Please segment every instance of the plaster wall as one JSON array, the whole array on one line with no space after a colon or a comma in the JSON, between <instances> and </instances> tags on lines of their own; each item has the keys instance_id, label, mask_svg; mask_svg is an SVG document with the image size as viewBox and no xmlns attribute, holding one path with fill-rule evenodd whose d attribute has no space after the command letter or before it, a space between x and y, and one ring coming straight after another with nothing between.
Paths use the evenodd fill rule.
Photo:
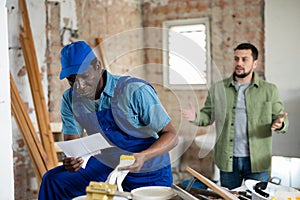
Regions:
<instances>
[{"instance_id":1,"label":"plaster wall","mask_svg":"<svg viewBox=\"0 0 300 200\"><path fill-rule=\"evenodd\" d=\"M19 8L19 0L6 0L8 27L8 35L9 65L12 76L17 86L18 90L33 123L36 123L36 117L27 74L23 54L19 40L20 26L22 25L22 21ZM38 189L38 184L36 180L31 162L26 148L13 117L12 118L12 135L13 145L12 145L14 165L14 177L15 199L33 199L36 197ZM45 22L46 18L45 7L45 2L42 1L26 0L28 13L35 46L35 50L40 71L43 89L46 102L48 98L48 90L47 71L45 54L46 50L46 39Z\"/></svg>"},{"instance_id":2,"label":"plaster wall","mask_svg":"<svg viewBox=\"0 0 300 200\"><path fill-rule=\"evenodd\" d=\"M290 124L289 125L289 129L286 134L273 134L273 155L274 155L272 163L272 175L281 178L281 184L293 187L300 188L300 141L299 132L300 126L299 122L300 115L300 111L299 107L300 103L300 82L298 76L300 72L298 65L297 58L300 52L299 49L300 42L299 38L300 32L300 14L298 11L300 7L300 1L296 0L267 0L265 14L266 24L265 28L266 34L266 79L276 84L278 88L284 104L285 110L288 114Z\"/></svg>"},{"instance_id":3,"label":"plaster wall","mask_svg":"<svg viewBox=\"0 0 300 200\"><path fill-rule=\"evenodd\" d=\"M10 200L14 199L14 190L13 157L13 152L11 148L13 142L12 139L11 121L10 96L10 83L9 66L8 43L7 13L5 4L2 0L0 3L0 17L1 15L0 24L0 28L2 31L0 39L1 46L0 51L1 56L0 63L0 83L1 87L0 100L0 126L3 134L1 134L0 157L1 163L0 178L1 182L0 193L0 199L5 199Z\"/></svg>"}]
</instances>

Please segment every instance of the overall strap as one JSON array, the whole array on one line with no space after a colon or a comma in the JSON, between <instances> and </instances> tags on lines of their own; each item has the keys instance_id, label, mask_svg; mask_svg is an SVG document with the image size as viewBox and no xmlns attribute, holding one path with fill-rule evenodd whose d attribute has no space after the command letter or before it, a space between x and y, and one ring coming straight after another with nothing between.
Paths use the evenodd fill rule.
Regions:
<instances>
[{"instance_id":1,"label":"overall strap","mask_svg":"<svg viewBox=\"0 0 300 200\"><path fill-rule=\"evenodd\" d=\"M136 125L132 118L132 114L133 112L130 106L130 101L135 91L146 85L150 86L155 92L155 90L151 84L144 80L133 77L128 76L124 76L120 78L114 91L114 95L111 102L111 107L112 113L116 123L120 129L134 137L143 138L153 137L157 139L158 137L156 130L155 130L148 125L140 126Z\"/></svg>"}]
</instances>

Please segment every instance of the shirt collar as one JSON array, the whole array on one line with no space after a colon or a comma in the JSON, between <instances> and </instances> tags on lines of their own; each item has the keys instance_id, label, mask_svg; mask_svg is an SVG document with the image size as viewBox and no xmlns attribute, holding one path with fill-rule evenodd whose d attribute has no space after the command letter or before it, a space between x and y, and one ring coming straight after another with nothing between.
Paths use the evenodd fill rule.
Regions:
<instances>
[{"instance_id":1,"label":"shirt collar","mask_svg":"<svg viewBox=\"0 0 300 200\"><path fill-rule=\"evenodd\" d=\"M118 79L121 77L113 75L106 70L103 72L106 73L106 81L105 86L103 92L104 93L109 96L112 97L114 92L114 89L118 81Z\"/></svg>"},{"instance_id":2,"label":"shirt collar","mask_svg":"<svg viewBox=\"0 0 300 200\"><path fill-rule=\"evenodd\" d=\"M235 87L235 82L233 74L226 80L226 84L224 84L228 87ZM259 84L260 80L257 74L253 72L253 76L251 85L258 87L259 87Z\"/></svg>"},{"instance_id":3,"label":"shirt collar","mask_svg":"<svg viewBox=\"0 0 300 200\"><path fill-rule=\"evenodd\" d=\"M259 76L255 73L253 75L253 79L252 84L257 87L259 87L260 80Z\"/></svg>"}]
</instances>

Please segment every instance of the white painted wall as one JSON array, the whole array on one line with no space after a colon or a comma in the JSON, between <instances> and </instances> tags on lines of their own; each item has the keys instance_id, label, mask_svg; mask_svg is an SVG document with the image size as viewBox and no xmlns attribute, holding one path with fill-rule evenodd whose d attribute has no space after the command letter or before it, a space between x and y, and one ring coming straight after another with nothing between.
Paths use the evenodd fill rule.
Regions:
<instances>
[{"instance_id":1,"label":"white painted wall","mask_svg":"<svg viewBox=\"0 0 300 200\"><path fill-rule=\"evenodd\" d=\"M12 75L20 93L22 100L27 103L29 108L34 108L29 82L27 74L20 76L16 76L19 72L25 65L23 54L19 38L20 28L22 24L22 20L19 7L19 0L6 0L6 4L8 11L8 31L9 33L8 38L9 48L10 68ZM47 44L46 43L46 16L45 1L26 0L31 29L34 41L35 51L37 58L38 65L40 69L43 89L44 93L44 97L47 105L48 97L48 89L47 71L46 56L45 58ZM13 126L13 132L14 138L20 137L17 127ZM34 112L29 114L30 118L32 122L36 122L36 117Z\"/></svg>"},{"instance_id":2,"label":"white painted wall","mask_svg":"<svg viewBox=\"0 0 300 200\"><path fill-rule=\"evenodd\" d=\"M0 98L0 120L1 134L0 157L1 162L0 179L0 199L7 200L14 200L14 187L13 164L12 139L11 120L11 113L10 92L9 69L8 41L7 16L7 10L5 6L5 1L0 1L0 28L1 32L0 43L0 53L1 57L0 62L0 83L1 87Z\"/></svg>"},{"instance_id":3,"label":"white painted wall","mask_svg":"<svg viewBox=\"0 0 300 200\"><path fill-rule=\"evenodd\" d=\"M6 39L6 43L8 40L8 46L5 50L9 49L9 62L8 66L16 84L20 95L23 101L28 104L28 109L34 109L33 99L31 93L28 77L26 72L22 75L20 75L20 71L26 71L23 69L25 66L23 52L21 48L19 37L20 29L22 22L19 6L19 0L0 0L0 1L6 2L7 11L5 8L5 12L7 12L7 23L8 35ZM35 51L37 58L38 65L40 69L42 81L42 85L44 93L44 97L47 105L48 97L48 92L47 67L45 54L46 52L46 16L45 1L26 0L29 18L34 41ZM12 136L13 144L9 146L18 153L18 148L19 148L16 141L20 139L21 135L13 117L12 119ZM36 180L32 178L29 186L32 190L37 189L37 185ZM33 123L36 123L36 117L35 112L30 112L32 113L28 113L30 118ZM31 162L27 152L24 151L20 153L27 159L23 162L27 163ZM3 86L1 85L1 91ZM0 198L1 200L6 198ZM8 116L11 118L11 115Z\"/></svg>"},{"instance_id":4,"label":"white painted wall","mask_svg":"<svg viewBox=\"0 0 300 200\"><path fill-rule=\"evenodd\" d=\"M274 134L273 145L273 155L276 155L290 157L299 157L297 158L276 158L277 162L273 161L272 170L276 176L280 176L281 171L282 184L300 188L300 161L300 99L300 68L299 64L300 50L300 0L266 0L265 9L265 33L266 41L265 46L266 58L265 62L266 76L267 81L273 82L278 86L280 94L283 100L285 108L289 115L290 126L288 132L284 135L280 135ZM288 163L289 168L283 167L282 163Z\"/></svg>"},{"instance_id":5,"label":"white painted wall","mask_svg":"<svg viewBox=\"0 0 300 200\"><path fill-rule=\"evenodd\" d=\"M274 154L278 155L300 157L300 78L300 68L299 64L300 50L300 0L266 0L265 25L266 47L265 45L266 57L266 80L275 83L278 87L286 109L289 115L290 123L290 127L288 133L285 135L274 135Z\"/></svg>"}]
</instances>

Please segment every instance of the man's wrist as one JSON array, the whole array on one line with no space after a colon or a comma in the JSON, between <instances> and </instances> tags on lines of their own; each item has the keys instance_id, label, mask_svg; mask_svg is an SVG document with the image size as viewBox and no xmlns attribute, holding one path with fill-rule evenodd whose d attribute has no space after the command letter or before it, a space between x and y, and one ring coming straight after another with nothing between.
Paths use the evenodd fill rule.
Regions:
<instances>
[{"instance_id":1,"label":"man's wrist","mask_svg":"<svg viewBox=\"0 0 300 200\"><path fill-rule=\"evenodd\" d=\"M279 131L283 129L285 124L283 123L285 122L282 122L282 126L279 128L275 130Z\"/></svg>"}]
</instances>

